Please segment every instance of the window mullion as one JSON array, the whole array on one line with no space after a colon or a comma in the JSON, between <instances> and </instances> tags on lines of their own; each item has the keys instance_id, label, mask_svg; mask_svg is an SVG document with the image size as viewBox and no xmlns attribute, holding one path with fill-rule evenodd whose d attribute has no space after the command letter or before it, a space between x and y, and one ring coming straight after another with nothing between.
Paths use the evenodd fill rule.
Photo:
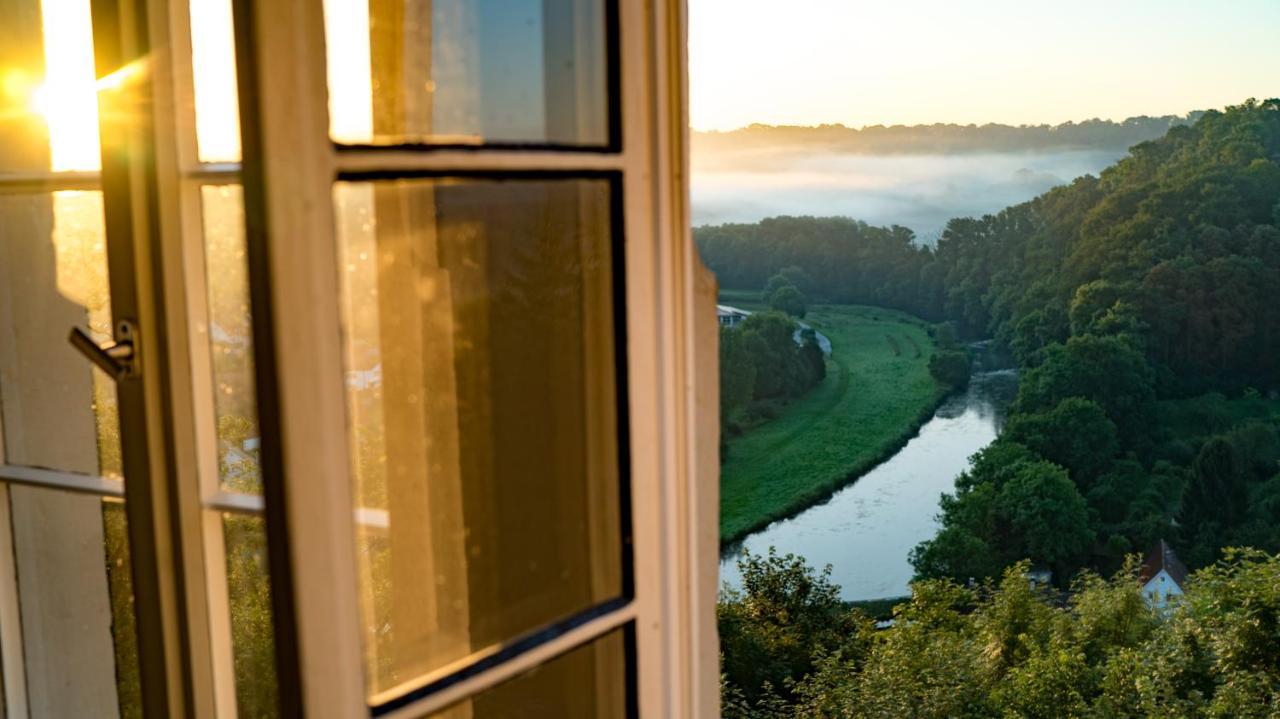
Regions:
<instances>
[{"instance_id":1,"label":"window mullion","mask_svg":"<svg viewBox=\"0 0 1280 719\"><path fill-rule=\"evenodd\" d=\"M335 151L335 164L339 173L376 173L390 175L401 172L482 172L527 171L585 172L616 171L624 167L626 160L624 154L607 152L571 152L530 149L521 151L490 149L462 150L430 149L397 147L389 148L339 147Z\"/></svg>"},{"instance_id":2,"label":"window mullion","mask_svg":"<svg viewBox=\"0 0 1280 719\"><path fill-rule=\"evenodd\" d=\"M317 0L282 0L266 3L237 0L234 7L240 100L245 206L263 477L281 711L288 716L311 712L353 717L366 713L364 694L349 463L345 443L345 409L331 190L334 174L329 136L322 3Z\"/></svg>"}]
</instances>

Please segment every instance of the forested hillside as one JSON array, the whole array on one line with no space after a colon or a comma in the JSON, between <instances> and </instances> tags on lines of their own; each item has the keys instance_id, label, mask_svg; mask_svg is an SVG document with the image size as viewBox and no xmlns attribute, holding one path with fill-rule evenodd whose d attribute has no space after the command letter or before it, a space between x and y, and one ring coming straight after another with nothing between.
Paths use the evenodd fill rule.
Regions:
<instances>
[{"instance_id":1,"label":"forested hillside","mask_svg":"<svg viewBox=\"0 0 1280 719\"><path fill-rule=\"evenodd\" d=\"M1122 150L1136 143L1161 136L1172 127L1193 123L1203 113L1195 112L1186 116L1132 117L1119 122L1097 119L1053 125L1029 125L1015 126L1000 124L968 125L951 124L875 126L853 128L840 125L825 125L814 127L755 125L727 132L694 132L693 139L695 153L700 156L737 150L816 147L835 152L878 154L914 153L998 152L1112 147Z\"/></svg>"},{"instance_id":2,"label":"forested hillside","mask_svg":"<svg viewBox=\"0 0 1280 719\"><path fill-rule=\"evenodd\" d=\"M1280 99L1206 113L1192 126L1173 126L1163 138L1136 145L1125 158L1096 177L1087 176L989 217L952 219L935 248L917 246L907 229L873 227L843 218L774 218L757 224L698 228L694 233L706 261L727 287L756 287L782 267L799 266L813 278L813 295L832 301L878 304L953 323L967 337L993 337L1012 351L1023 371L1020 392L1003 437L985 451L943 505L943 532L917 550L914 561L921 577L996 577L1005 565L1024 558L1051 568L1062 585L1082 566L1109 571L1155 538L1168 538L1192 567L1208 564L1230 543L1280 551L1280 444L1274 395L1280 388L1280 315L1272 306L1280 288Z\"/></svg>"}]
</instances>

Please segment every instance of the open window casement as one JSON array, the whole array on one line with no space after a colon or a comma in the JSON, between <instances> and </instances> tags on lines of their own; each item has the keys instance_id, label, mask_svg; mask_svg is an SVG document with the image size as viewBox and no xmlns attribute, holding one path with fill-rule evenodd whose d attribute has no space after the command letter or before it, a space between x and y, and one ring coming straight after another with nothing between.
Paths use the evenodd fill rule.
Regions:
<instances>
[{"instance_id":1,"label":"open window casement","mask_svg":"<svg viewBox=\"0 0 1280 719\"><path fill-rule=\"evenodd\" d=\"M5 288L0 288L0 483L0 641L7 715L306 716L716 716L719 707L715 618L718 495L715 286L697 262L688 233L683 3L618 0L193 0L0 0L12 42L0 48L6 62L45 82L42 114L7 112L0 171ZM72 324L89 331L78 343L96 371L64 339Z\"/></svg>"}]
</instances>

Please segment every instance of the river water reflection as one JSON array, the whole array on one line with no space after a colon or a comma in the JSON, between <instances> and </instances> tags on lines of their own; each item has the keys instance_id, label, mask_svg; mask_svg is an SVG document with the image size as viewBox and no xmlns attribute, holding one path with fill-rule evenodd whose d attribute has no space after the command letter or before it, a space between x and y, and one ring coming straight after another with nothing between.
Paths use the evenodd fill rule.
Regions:
<instances>
[{"instance_id":1,"label":"river water reflection","mask_svg":"<svg viewBox=\"0 0 1280 719\"><path fill-rule=\"evenodd\" d=\"M1006 409L1016 393L1017 377L1013 369L975 373L968 390L945 401L917 435L897 453L822 504L810 508L793 517L772 524L722 553L720 579L735 587L741 582L736 563L744 548L760 555L773 545L781 555L790 553L805 557L811 567L832 566L832 581L841 587L841 597L849 601L907 596L912 572L907 558L912 547L936 534L939 495L953 490L955 477L968 467L969 457L995 439L1001 427Z\"/></svg>"}]
</instances>

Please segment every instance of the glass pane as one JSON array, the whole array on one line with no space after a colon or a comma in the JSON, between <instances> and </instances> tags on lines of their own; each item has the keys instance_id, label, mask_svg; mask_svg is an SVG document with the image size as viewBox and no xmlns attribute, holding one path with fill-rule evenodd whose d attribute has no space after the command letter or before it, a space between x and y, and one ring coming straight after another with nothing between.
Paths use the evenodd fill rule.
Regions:
<instances>
[{"instance_id":1,"label":"glass pane","mask_svg":"<svg viewBox=\"0 0 1280 719\"><path fill-rule=\"evenodd\" d=\"M626 638L622 629L614 631L543 664L534 669L430 716L425 719L523 719L535 717L554 717L558 719L622 719L628 715Z\"/></svg>"},{"instance_id":2,"label":"glass pane","mask_svg":"<svg viewBox=\"0 0 1280 719\"><path fill-rule=\"evenodd\" d=\"M235 680L238 717L272 717L278 714L277 687L274 658L274 633L264 520L260 517L223 513L223 521Z\"/></svg>"},{"instance_id":3,"label":"glass pane","mask_svg":"<svg viewBox=\"0 0 1280 719\"><path fill-rule=\"evenodd\" d=\"M114 382L71 347L66 338L71 326L87 327L96 340L106 342L112 337L101 193L69 191L48 194L0 195L0 293L0 417L4 463L120 477L120 446Z\"/></svg>"},{"instance_id":4,"label":"glass pane","mask_svg":"<svg viewBox=\"0 0 1280 719\"><path fill-rule=\"evenodd\" d=\"M618 432L609 182L602 180L421 180L338 184L335 191L342 272L350 443L355 466L369 687L376 694L622 594Z\"/></svg>"},{"instance_id":5,"label":"glass pane","mask_svg":"<svg viewBox=\"0 0 1280 719\"><path fill-rule=\"evenodd\" d=\"M141 717L140 690L126 522L122 504L91 496L16 485L8 488L12 525L12 552L21 622L13 631L21 636L28 703L31 717Z\"/></svg>"},{"instance_id":6,"label":"glass pane","mask_svg":"<svg viewBox=\"0 0 1280 719\"><path fill-rule=\"evenodd\" d=\"M332 138L342 143L523 143L600 146L609 142L605 0L325 0Z\"/></svg>"},{"instance_id":7,"label":"glass pane","mask_svg":"<svg viewBox=\"0 0 1280 719\"><path fill-rule=\"evenodd\" d=\"M198 153L200 162L238 162L241 158L237 80L231 0L191 0L189 6L191 31L193 82Z\"/></svg>"},{"instance_id":8,"label":"glass pane","mask_svg":"<svg viewBox=\"0 0 1280 719\"><path fill-rule=\"evenodd\" d=\"M217 427L220 481L224 491L260 493L259 432L255 390L254 365L242 190L238 184L202 187L208 314L207 335L211 354Z\"/></svg>"},{"instance_id":9,"label":"glass pane","mask_svg":"<svg viewBox=\"0 0 1280 719\"><path fill-rule=\"evenodd\" d=\"M89 0L5 0L0 3L0 119L0 172L19 172L95 170L100 166L93 50Z\"/></svg>"}]
</instances>

